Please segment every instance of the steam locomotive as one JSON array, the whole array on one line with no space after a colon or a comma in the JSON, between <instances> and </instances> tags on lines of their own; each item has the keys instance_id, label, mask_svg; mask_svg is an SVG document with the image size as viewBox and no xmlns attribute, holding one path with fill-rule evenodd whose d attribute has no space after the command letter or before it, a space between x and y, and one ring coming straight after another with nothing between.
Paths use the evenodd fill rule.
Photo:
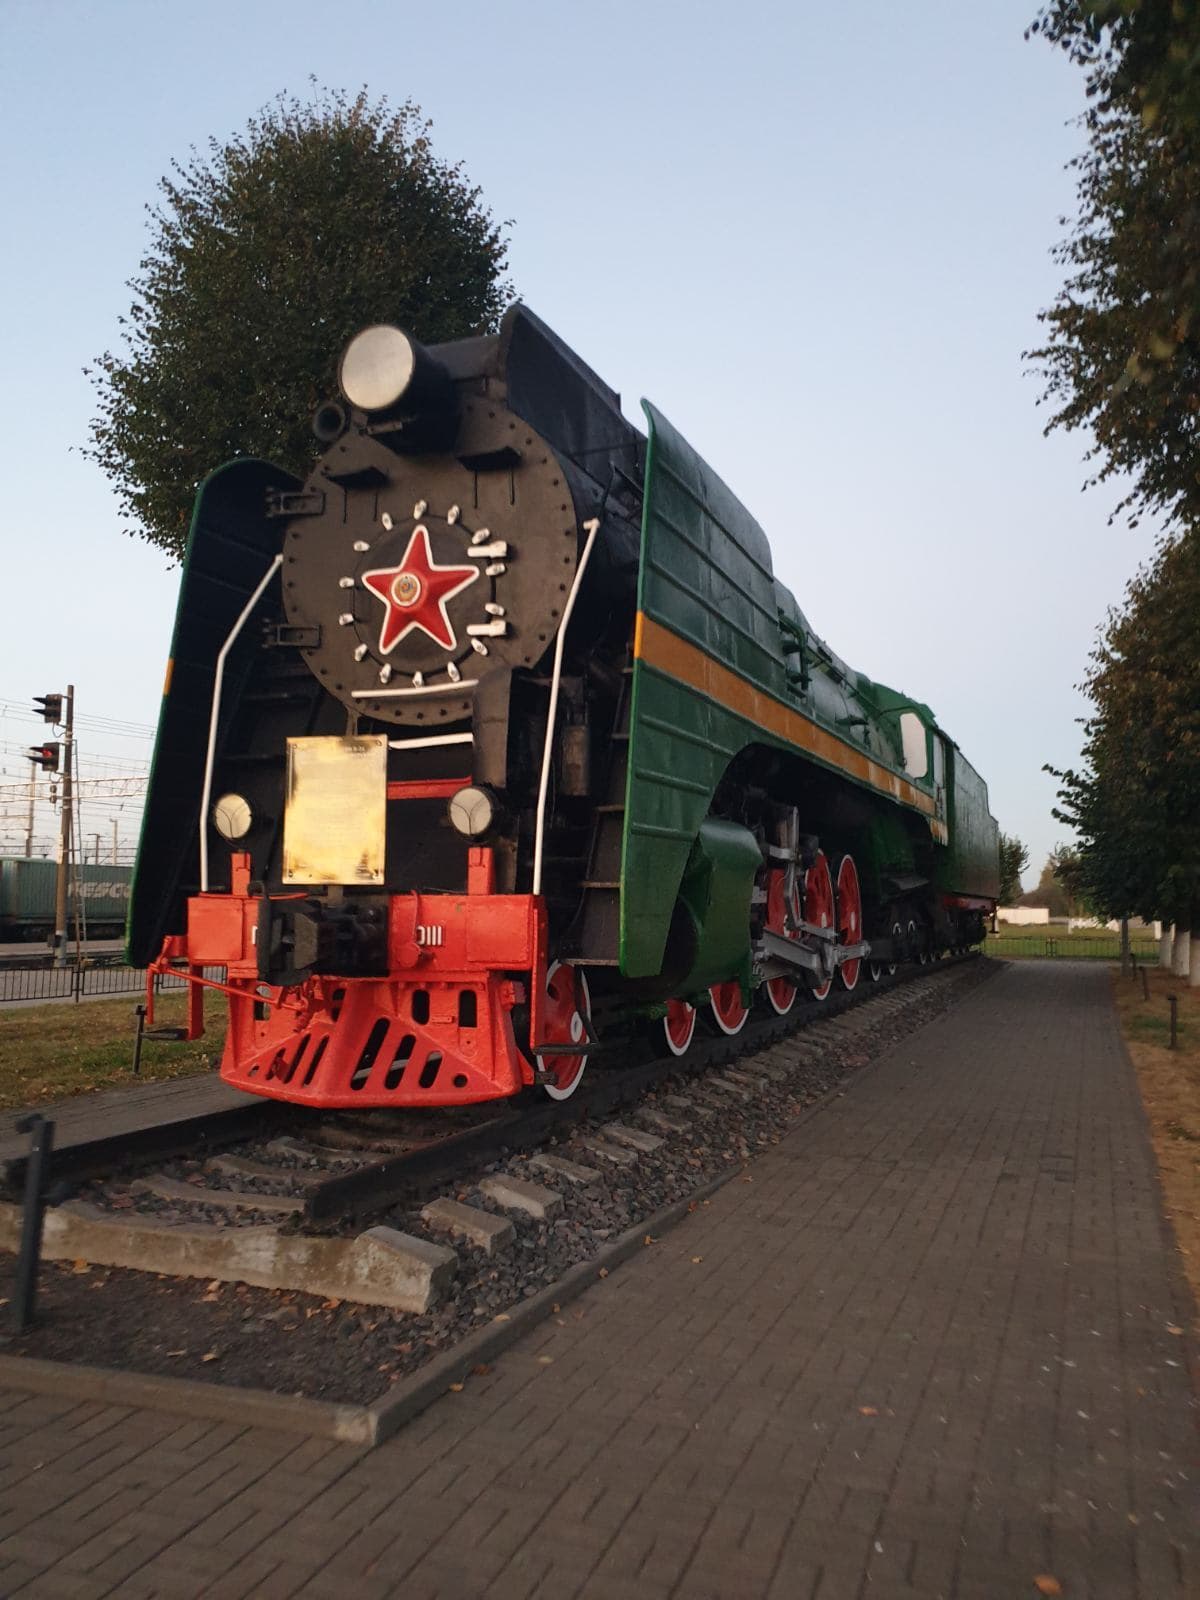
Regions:
<instances>
[{"instance_id":1,"label":"steam locomotive","mask_svg":"<svg viewBox=\"0 0 1200 1600\"><path fill-rule=\"evenodd\" d=\"M323 452L306 481L259 460L234 460L201 485L190 531L130 909L129 959L189 978L188 1037L202 1032L205 992L223 994L229 1011L222 1077L249 1092L318 1107L430 1106L487 1101L537 1086L556 1099L570 1095L606 1042L639 1025L682 1056L702 1025L736 1035L756 1005L778 1016L891 968L979 942L998 893L998 835L983 782L925 705L851 670L819 637L773 570L767 537L723 482L651 404L644 435L623 417L618 396L525 306L513 306L496 334L426 348L395 326L370 326L350 340L339 365L340 398L321 405L312 423Z\"/></svg>"}]
</instances>

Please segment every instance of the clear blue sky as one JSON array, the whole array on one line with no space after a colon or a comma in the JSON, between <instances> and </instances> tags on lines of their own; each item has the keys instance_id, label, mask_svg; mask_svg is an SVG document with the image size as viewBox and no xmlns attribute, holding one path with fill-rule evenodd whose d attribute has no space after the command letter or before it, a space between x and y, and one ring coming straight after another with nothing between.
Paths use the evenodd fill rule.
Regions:
<instances>
[{"instance_id":1,"label":"clear blue sky","mask_svg":"<svg viewBox=\"0 0 1200 1600\"><path fill-rule=\"evenodd\" d=\"M310 1L0 0L1 300L6 378L0 402L8 468L0 520L4 575L0 707L74 680L83 712L148 724L155 721L177 577L148 544L122 537L114 497L100 471L77 453L95 406L82 366L115 341L146 236L144 211L172 157L234 131L279 90L305 92L308 79L422 105L440 155L462 163L498 217L511 220L510 276L517 291L622 393L631 415L645 394L687 434L767 528L779 570L818 629L849 662L929 702L990 783L994 814L1030 844L1035 870L1063 831L1049 816L1054 784L1039 769L1076 757L1082 703L1076 692L1096 625L1150 547L1152 531L1106 527L1116 489L1082 494L1084 438L1042 438L1036 385L1020 361L1060 280L1048 253L1074 203L1065 163L1080 143L1081 77L1045 45L1022 39L1037 0L787 3L458 4L440 7L379 0L333 8ZM89 728L83 748L112 771L148 755L147 744ZM0 786L25 776L14 748L40 730L0 714Z\"/></svg>"}]
</instances>

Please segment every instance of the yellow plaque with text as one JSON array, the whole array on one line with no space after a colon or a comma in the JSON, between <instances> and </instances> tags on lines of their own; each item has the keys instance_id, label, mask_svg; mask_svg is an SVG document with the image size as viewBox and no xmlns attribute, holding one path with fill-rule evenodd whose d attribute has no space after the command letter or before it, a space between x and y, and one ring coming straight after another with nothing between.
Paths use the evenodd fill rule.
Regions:
<instances>
[{"instance_id":1,"label":"yellow plaque with text","mask_svg":"<svg viewBox=\"0 0 1200 1600\"><path fill-rule=\"evenodd\" d=\"M284 822L283 881L287 884L383 885L386 829L387 738L383 736L360 737L300 737L287 740L287 784Z\"/></svg>"}]
</instances>

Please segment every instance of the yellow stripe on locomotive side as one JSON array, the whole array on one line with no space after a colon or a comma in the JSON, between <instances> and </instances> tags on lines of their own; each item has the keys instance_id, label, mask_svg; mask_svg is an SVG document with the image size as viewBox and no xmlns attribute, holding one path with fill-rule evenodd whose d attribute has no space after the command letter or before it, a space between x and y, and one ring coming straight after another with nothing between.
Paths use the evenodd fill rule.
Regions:
<instances>
[{"instance_id":1,"label":"yellow stripe on locomotive side","mask_svg":"<svg viewBox=\"0 0 1200 1600\"><path fill-rule=\"evenodd\" d=\"M635 623L634 656L649 666L673 678L870 787L926 814L935 837L948 841L948 829L934 817L936 807L933 797L814 721L748 681L681 636L639 611Z\"/></svg>"}]
</instances>

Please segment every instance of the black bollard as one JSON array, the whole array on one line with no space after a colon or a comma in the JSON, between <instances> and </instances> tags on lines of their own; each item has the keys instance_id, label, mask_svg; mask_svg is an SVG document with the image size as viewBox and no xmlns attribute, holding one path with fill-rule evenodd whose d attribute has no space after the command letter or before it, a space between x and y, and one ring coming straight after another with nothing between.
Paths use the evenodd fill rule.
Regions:
<instances>
[{"instance_id":1,"label":"black bollard","mask_svg":"<svg viewBox=\"0 0 1200 1600\"><path fill-rule=\"evenodd\" d=\"M133 1074L140 1076L142 1052L147 1010L145 1003L139 1003L135 1008L136 1024L132 1068Z\"/></svg>"},{"instance_id":2,"label":"black bollard","mask_svg":"<svg viewBox=\"0 0 1200 1600\"><path fill-rule=\"evenodd\" d=\"M1168 1001L1170 1012L1170 1034L1168 1048L1173 1050L1178 1048L1177 1039L1177 1021L1178 997L1174 994L1169 994Z\"/></svg>"},{"instance_id":3,"label":"black bollard","mask_svg":"<svg viewBox=\"0 0 1200 1600\"><path fill-rule=\"evenodd\" d=\"M16 1132L30 1132L31 1140L25 1176L21 1238L15 1277L13 1300L13 1321L17 1333L25 1331L33 1319L42 1236L45 1202L45 1178L53 1145L54 1123L36 1112L16 1120Z\"/></svg>"}]
</instances>

